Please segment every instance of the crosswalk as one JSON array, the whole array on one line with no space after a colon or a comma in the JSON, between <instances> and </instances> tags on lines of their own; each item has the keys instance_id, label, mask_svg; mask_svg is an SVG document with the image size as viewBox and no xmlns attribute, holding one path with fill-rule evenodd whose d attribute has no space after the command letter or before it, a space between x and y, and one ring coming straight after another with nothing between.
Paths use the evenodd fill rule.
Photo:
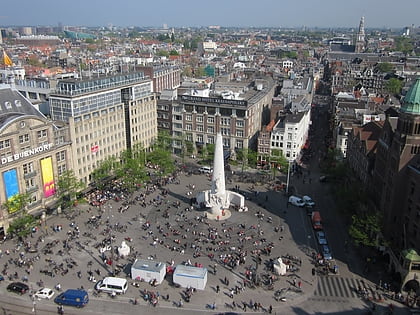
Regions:
<instances>
[{"instance_id":1,"label":"crosswalk","mask_svg":"<svg viewBox=\"0 0 420 315\"><path fill-rule=\"evenodd\" d=\"M361 279L349 278L342 277L338 276L331 276L327 277L319 277L317 287L315 290L314 295L318 297L335 297L354 298L358 298L357 289L360 287L371 288L371 286Z\"/></svg>"}]
</instances>

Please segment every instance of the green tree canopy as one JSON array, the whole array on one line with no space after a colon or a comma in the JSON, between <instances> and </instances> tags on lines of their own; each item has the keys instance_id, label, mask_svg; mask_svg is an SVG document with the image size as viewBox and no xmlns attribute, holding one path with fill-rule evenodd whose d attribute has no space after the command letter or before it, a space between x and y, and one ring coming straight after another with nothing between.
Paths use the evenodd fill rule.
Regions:
<instances>
[{"instance_id":1,"label":"green tree canopy","mask_svg":"<svg viewBox=\"0 0 420 315\"><path fill-rule=\"evenodd\" d=\"M4 208L6 208L9 214L22 213L23 213L30 200L30 195L26 193L20 193L11 197L3 204Z\"/></svg>"},{"instance_id":2,"label":"green tree canopy","mask_svg":"<svg viewBox=\"0 0 420 315\"><path fill-rule=\"evenodd\" d=\"M100 162L97 168L91 173L92 180L99 189L103 189L106 183L107 179L114 176L115 175L115 171L118 165L117 159L114 157L108 157L108 158Z\"/></svg>"},{"instance_id":3,"label":"green tree canopy","mask_svg":"<svg viewBox=\"0 0 420 315\"><path fill-rule=\"evenodd\" d=\"M349 234L352 238L356 245L362 245L372 247L378 246L377 236L380 231L381 221L381 216L377 213L371 213L373 214L357 215L352 215L352 223L349 228Z\"/></svg>"},{"instance_id":4,"label":"green tree canopy","mask_svg":"<svg viewBox=\"0 0 420 315\"><path fill-rule=\"evenodd\" d=\"M401 92L403 86L403 82L400 80L396 78L392 78L385 82L385 89L390 93L394 95L399 95Z\"/></svg>"},{"instance_id":5,"label":"green tree canopy","mask_svg":"<svg viewBox=\"0 0 420 315\"><path fill-rule=\"evenodd\" d=\"M395 49L396 51L400 51L406 54L410 54L413 50L413 40L410 38L400 36L402 37L398 37L394 38L394 43Z\"/></svg>"},{"instance_id":6,"label":"green tree canopy","mask_svg":"<svg viewBox=\"0 0 420 315\"><path fill-rule=\"evenodd\" d=\"M138 147L135 147L135 151L131 150L127 150L121 153L121 163L116 172L117 177L121 179L124 188L130 192L132 192L136 190L138 186L143 184L148 177L146 172L144 163L145 161L145 150L141 150L139 145Z\"/></svg>"},{"instance_id":7,"label":"green tree canopy","mask_svg":"<svg viewBox=\"0 0 420 315\"><path fill-rule=\"evenodd\" d=\"M57 183L57 197L60 201L62 207L66 208L70 206L74 200L76 200L79 192L85 187L84 183L78 180L75 175L73 170L67 170L59 176Z\"/></svg>"},{"instance_id":8,"label":"green tree canopy","mask_svg":"<svg viewBox=\"0 0 420 315\"><path fill-rule=\"evenodd\" d=\"M7 231L9 233L13 236L25 237L31 233L31 229L35 226L36 226L36 220L32 215L26 214L23 216L19 217L15 219L11 222Z\"/></svg>"},{"instance_id":9,"label":"green tree canopy","mask_svg":"<svg viewBox=\"0 0 420 315\"><path fill-rule=\"evenodd\" d=\"M382 63L378 63L376 67L380 72L385 73L389 73L393 71L394 67L391 63L387 62L380 62Z\"/></svg>"}]
</instances>

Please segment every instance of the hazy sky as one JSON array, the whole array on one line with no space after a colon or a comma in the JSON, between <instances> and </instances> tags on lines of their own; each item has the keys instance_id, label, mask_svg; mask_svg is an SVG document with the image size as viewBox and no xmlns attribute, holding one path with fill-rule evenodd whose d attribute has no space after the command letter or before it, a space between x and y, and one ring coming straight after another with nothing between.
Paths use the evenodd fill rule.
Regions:
<instances>
[{"instance_id":1,"label":"hazy sky","mask_svg":"<svg viewBox=\"0 0 420 315\"><path fill-rule=\"evenodd\" d=\"M358 27L361 16L365 16L365 27L384 27L399 28L413 24L419 26L420 0L243 0L90 0L11 0L4 4L0 13L0 25L18 25L23 26L46 25L55 26L60 22L64 25L105 26L111 24L115 26L161 26L166 23L169 27L219 25L224 26L257 27L261 26L280 27L313 26L324 27Z\"/></svg>"}]
</instances>

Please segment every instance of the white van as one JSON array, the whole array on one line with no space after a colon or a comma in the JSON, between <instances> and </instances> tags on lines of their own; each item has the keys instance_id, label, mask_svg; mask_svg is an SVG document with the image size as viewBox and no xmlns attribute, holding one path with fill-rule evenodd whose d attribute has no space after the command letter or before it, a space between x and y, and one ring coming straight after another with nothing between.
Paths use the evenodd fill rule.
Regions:
<instances>
[{"instance_id":1,"label":"white van","mask_svg":"<svg viewBox=\"0 0 420 315\"><path fill-rule=\"evenodd\" d=\"M203 166L199 168L200 173L203 173L208 174L212 173L213 169L211 167L207 166Z\"/></svg>"},{"instance_id":2,"label":"white van","mask_svg":"<svg viewBox=\"0 0 420 315\"><path fill-rule=\"evenodd\" d=\"M300 198L296 196L292 196L294 195L290 196L288 202L293 205L296 206L300 207L304 207L305 205L305 201Z\"/></svg>"},{"instance_id":3,"label":"white van","mask_svg":"<svg viewBox=\"0 0 420 315\"><path fill-rule=\"evenodd\" d=\"M114 277L107 277L97 283L95 288L100 291L106 292L109 293L124 294L126 291L128 287L128 283L126 279Z\"/></svg>"}]
</instances>

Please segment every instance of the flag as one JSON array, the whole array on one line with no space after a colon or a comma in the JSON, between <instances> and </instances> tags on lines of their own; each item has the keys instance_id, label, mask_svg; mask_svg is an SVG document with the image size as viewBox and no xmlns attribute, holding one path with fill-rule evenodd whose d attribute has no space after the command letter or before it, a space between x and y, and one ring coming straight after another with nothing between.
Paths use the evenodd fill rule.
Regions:
<instances>
[{"instance_id":1,"label":"flag","mask_svg":"<svg viewBox=\"0 0 420 315\"><path fill-rule=\"evenodd\" d=\"M3 51L3 60L4 64L8 66L12 66L13 64L12 60L11 59L6 53L7 52Z\"/></svg>"}]
</instances>

